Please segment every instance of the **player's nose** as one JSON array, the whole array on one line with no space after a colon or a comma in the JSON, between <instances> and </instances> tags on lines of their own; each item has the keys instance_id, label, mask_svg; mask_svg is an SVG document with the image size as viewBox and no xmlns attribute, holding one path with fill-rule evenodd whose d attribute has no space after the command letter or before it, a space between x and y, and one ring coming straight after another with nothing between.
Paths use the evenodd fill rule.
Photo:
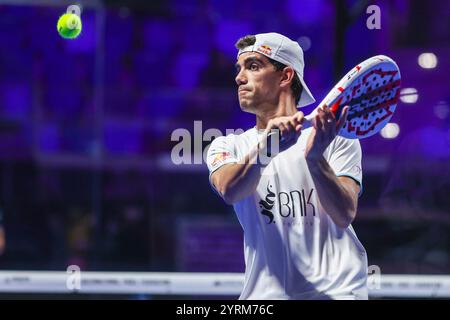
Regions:
<instances>
[{"instance_id":1,"label":"player's nose","mask_svg":"<svg viewBox=\"0 0 450 320\"><path fill-rule=\"evenodd\" d=\"M240 86L242 84L246 84L247 82L247 80L244 74L243 73L242 69L236 76L235 79L237 85Z\"/></svg>"}]
</instances>

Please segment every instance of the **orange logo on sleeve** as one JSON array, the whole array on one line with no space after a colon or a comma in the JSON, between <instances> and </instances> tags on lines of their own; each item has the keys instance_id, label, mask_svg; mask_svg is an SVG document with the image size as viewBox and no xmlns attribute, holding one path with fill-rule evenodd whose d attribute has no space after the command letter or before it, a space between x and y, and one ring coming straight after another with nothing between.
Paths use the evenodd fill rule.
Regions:
<instances>
[{"instance_id":1,"label":"orange logo on sleeve","mask_svg":"<svg viewBox=\"0 0 450 320\"><path fill-rule=\"evenodd\" d=\"M220 162L221 162L227 159L231 156L230 152L222 152L220 153L219 153L215 156L211 165L212 166L214 166Z\"/></svg>"}]
</instances>

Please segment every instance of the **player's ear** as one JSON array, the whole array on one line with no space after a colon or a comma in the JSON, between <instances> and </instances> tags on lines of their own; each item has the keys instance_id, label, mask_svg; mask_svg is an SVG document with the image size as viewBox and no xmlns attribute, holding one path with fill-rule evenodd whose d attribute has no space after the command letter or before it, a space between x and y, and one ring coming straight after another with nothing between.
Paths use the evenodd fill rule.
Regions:
<instances>
[{"instance_id":1,"label":"player's ear","mask_svg":"<svg viewBox=\"0 0 450 320\"><path fill-rule=\"evenodd\" d=\"M293 81L295 74L295 72L293 68L289 66L286 66L281 72L280 86L285 87L283 86L290 87Z\"/></svg>"}]
</instances>

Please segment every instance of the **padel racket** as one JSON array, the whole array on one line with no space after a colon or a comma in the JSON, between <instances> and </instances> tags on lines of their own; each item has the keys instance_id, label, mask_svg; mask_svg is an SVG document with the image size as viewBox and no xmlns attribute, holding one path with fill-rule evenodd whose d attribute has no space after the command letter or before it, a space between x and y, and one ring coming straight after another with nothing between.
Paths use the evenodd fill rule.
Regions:
<instances>
[{"instance_id":1,"label":"padel racket","mask_svg":"<svg viewBox=\"0 0 450 320\"><path fill-rule=\"evenodd\" d=\"M346 138L355 139L360 139L369 137L379 132L390 120L394 114L400 93L401 80L400 71L396 63L389 57L382 55L377 55L362 62L349 71L335 86L319 105L319 107L325 104L329 107L338 120L344 106L349 106L347 120L343 127L338 134ZM312 121L317 113L317 108L312 113L306 116L302 124L304 129L312 126Z\"/></svg>"}]
</instances>

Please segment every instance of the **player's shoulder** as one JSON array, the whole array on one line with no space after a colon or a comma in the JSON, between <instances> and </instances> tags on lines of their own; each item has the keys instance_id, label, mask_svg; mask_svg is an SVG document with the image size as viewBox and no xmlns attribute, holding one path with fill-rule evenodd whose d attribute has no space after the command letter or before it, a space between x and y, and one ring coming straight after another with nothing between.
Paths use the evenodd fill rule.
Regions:
<instances>
[{"instance_id":1,"label":"player's shoulder","mask_svg":"<svg viewBox=\"0 0 450 320\"><path fill-rule=\"evenodd\" d=\"M357 151L362 149L361 148L360 141L357 139L350 139L337 135L331 144L331 149L334 150L339 150L346 149L353 150Z\"/></svg>"},{"instance_id":2,"label":"player's shoulder","mask_svg":"<svg viewBox=\"0 0 450 320\"><path fill-rule=\"evenodd\" d=\"M344 136L337 135L335 139L334 139L336 144L341 145L360 145L360 143L358 139L351 139L343 137Z\"/></svg>"}]
</instances>

